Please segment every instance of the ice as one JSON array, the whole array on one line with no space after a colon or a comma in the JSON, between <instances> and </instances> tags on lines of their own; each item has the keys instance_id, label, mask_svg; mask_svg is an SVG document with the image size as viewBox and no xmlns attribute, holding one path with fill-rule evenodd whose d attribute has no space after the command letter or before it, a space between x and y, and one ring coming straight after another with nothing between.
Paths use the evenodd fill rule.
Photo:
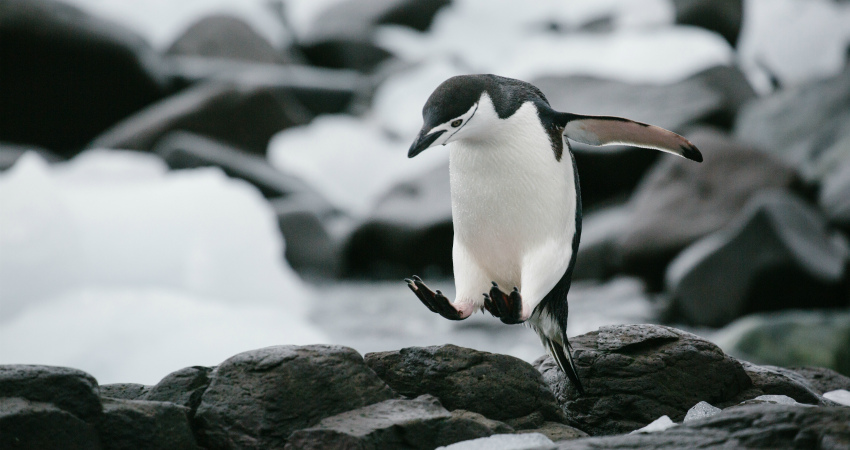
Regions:
<instances>
[{"instance_id":1,"label":"ice","mask_svg":"<svg viewBox=\"0 0 850 450\"><path fill-rule=\"evenodd\" d=\"M13 167L0 176L0 363L35 363L73 366L89 370L100 380L150 382L170 371L192 364L214 364L249 345L326 342L322 333L305 324L313 293L282 260L283 244L272 209L258 191L247 183L229 178L216 168L169 172L157 157L139 153L100 150L83 153L70 162L50 166L35 153L24 154ZM269 318L252 325L257 317Z\"/></svg>"},{"instance_id":2,"label":"ice","mask_svg":"<svg viewBox=\"0 0 850 450\"><path fill-rule=\"evenodd\" d=\"M524 434L499 434L487 437L463 441L443 447L438 447L438 449L451 450L536 450L550 448L555 448L554 443L547 437L539 433L528 433Z\"/></svg>"},{"instance_id":3,"label":"ice","mask_svg":"<svg viewBox=\"0 0 850 450\"><path fill-rule=\"evenodd\" d=\"M629 434L649 433L663 431L672 427L678 425L670 419L667 415L663 415L654 421L644 427L633 431Z\"/></svg>"},{"instance_id":4,"label":"ice","mask_svg":"<svg viewBox=\"0 0 850 450\"><path fill-rule=\"evenodd\" d=\"M824 393L823 397L827 399L846 406L850 406L850 392L843 389L838 389L840 390L835 390Z\"/></svg>"},{"instance_id":5,"label":"ice","mask_svg":"<svg viewBox=\"0 0 850 450\"><path fill-rule=\"evenodd\" d=\"M689 409L683 421L685 423L691 421L713 416L721 411L721 409L713 406L705 401L701 401Z\"/></svg>"},{"instance_id":6,"label":"ice","mask_svg":"<svg viewBox=\"0 0 850 450\"><path fill-rule=\"evenodd\" d=\"M785 405L802 405L789 396L783 395L761 395L751 400L778 404Z\"/></svg>"}]
</instances>

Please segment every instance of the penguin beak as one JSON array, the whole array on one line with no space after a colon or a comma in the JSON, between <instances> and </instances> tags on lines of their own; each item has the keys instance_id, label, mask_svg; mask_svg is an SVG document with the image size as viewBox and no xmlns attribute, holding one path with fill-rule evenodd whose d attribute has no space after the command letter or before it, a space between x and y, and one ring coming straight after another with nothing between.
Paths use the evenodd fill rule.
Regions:
<instances>
[{"instance_id":1,"label":"penguin beak","mask_svg":"<svg viewBox=\"0 0 850 450\"><path fill-rule=\"evenodd\" d=\"M408 153L409 159L414 157L431 146L440 136L447 131L443 130L437 131L427 135L424 135L425 131L423 130L411 146Z\"/></svg>"}]
</instances>

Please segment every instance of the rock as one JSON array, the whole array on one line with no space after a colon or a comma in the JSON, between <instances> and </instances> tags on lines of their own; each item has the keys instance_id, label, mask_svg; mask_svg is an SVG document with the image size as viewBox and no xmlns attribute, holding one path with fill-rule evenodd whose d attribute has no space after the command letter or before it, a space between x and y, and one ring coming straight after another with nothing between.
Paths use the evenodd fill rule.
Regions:
<instances>
[{"instance_id":1,"label":"rock","mask_svg":"<svg viewBox=\"0 0 850 450\"><path fill-rule=\"evenodd\" d=\"M479 422L459 416L454 416L441 406L434 396L424 395L412 400L394 399L371 405L323 419L319 424L313 427L296 431L288 439L287 449L365 448L386 449L394 448L415 449L432 449L437 446L491 435L494 431Z\"/></svg>"},{"instance_id":2,"label":"rock","mask_svg":"<svg viewBox=\"0 0 850 450\"><path fill-rule=\"evenodd\" d=\"M50 163L60 162L62 158L47 150L37 147L26 145L20 145L4 142L0 142L0 171L4 171L12 167L18 160L22 156L28 152L35 152L44 160Z\"/></svg>"},{"instance_id":3,"label":"rock","mask_svg":"<svg viewBox=\"0 0 850 450\"><path fill-rule=\"evenodd\" d=\"M666 283L673 296L672 311L680 320L699 325L722 326L747 313L795 308L825 308L846 306L848 301L843 284L850 251L846 238L828 228L826 221L818 212L798 198L787 193L774 191L760 194L751 200L733 222L723 229L698 241L676 257L667 270Z\"/></svg>"},{"instance_id":4,"label":"rock","mask_svg":"<svg viewBox=\"0 0 850 450\"><path fill-rule=\"evenodd\" d=\"M850 406L850 391L842 389L827 392L823 394L823 397L829 400L840 404L844 406Z\"/></svg>"},{"instance_id":5,"label":"rock","mask_svg":"<svg viewBox=\"0 0 850 450\"><path fill-rule=\"evenodd\" d=\"M787 312L752 315L741 318L718 332L713 340L728 352L742 359L759 364L769 364L786 367L802 365L812 365L832 369L844 375L850 375L850 311L787 311ZM806 297L810 302L812 297Z\"/></svg>"},{"instance_id":6,"label":"rock","mask_svg":"<svg viewBox=\"0 0 850 450\"><path fill-rule=\"evenodd\" d=\"M97 382L91 375L76 369L61 367L34 365L1 365L0 370L0 398L11 397L18 397L34 402L50 403L62 410L66 411L80 419L90 421L99 415L102 409Z\"/></svg>"},{"instance_id":7,"label":"rock","mask_svg":"<svg viewBox=\"0 0 850 450\"><path fill-rule=\"evenodd\" d=\"M0 107L0 140L40 146L51 150L64 157L72 156L98 133L142 107L162 97L168 89L159 57L153 49L138 36L115 24L89 15L70 5L47 0L34 0L25 2L9 1L0 3L0 59L3 63L0 79L4 92Z\"/></svg>"},{"instance_id":8,"label":"rock","mask_svg":"<svg viewBox=\"0 0 850 450\"><path fill-rule=\"evenodd\" d=\"M151 150L163 136L172 131L181 130L205 135L258 155L265 155L267 145L272 135L290 126L304 124L310 121L312 116L296 99L285 81L257 79L247 72L242 78L229 80L212 80L193 86L143 109L113 126L89 143L90 148L115 148L137 150Z\"/></svg>"},{"instance_id":9,"label":"rock","mask_svg":"<svg viewBox=\"0 0 850 450\"><path fill-rule=\"evenodd\" d=\"M554 449L554 443L549 438L542 434L538 433L530 433L528 434L512 435L506 434L498 435L466 441L439 448L446 450L547 450Z\"/></svg>"},{"instance_id":10,"label":"rock","mask_svg":"<svg viewBox=\"0 0 850 450\"><path fill-rule=\"evenodd\" d=\"M806 379L811 386L818 392L823 393L839 389L850 390L850 377L840 374L829 368L812 366L807 366L803 367L790 367L789 369L797 373Z\"/></svg>"},{"instance_id":11,"label":"rock","mask_svg":"<svg viewBox=\"0 0 850 450\"><path fill-rule=\"evenodd\" d=\"M789 369L768 365L760 366L744 361L740 362L752 381L753 387L753 392L744 395L748 397L756 397L760 395L777 395L786 396L802 404L818 404L822 403L820 395L808 382L804 377Z\"/></svg>"},{"instance_id":12,"label":"rock","mask_svg":"<svg viewBox=\"0 0 850 450\"><path fill-rule=\"evenodd\" d=\"M715 405L728 406L739 401L738 396L751 387L751 381L738 361L726 355L714 344L689 333L659 325L621 325L604 327L596 331L572 338L573 357L586 394L580 396L549 356L538 359L535 364L554 393L568 419L567 423L592 435L625 433L640 428L665 415L678 422L682 420L689 409L701 400Z\"/></svg>"},{"instance_id":13,"label":"rock","mask_svg":"<svg viewBox=\"0 0 850 450\"><path fill-rule=\"evenodd\" d=\"M157 154L173 169L184 169L213 166L221 168L228 176L244 180L253 185L267 198L278 197L309 190L297 177L283 173L270 165L264 158L246 153L225 143L192 133L178 132L169 133L157 143L153 150Z\"/></svg>"},{"instance_id":14,"label":"rock","mask_svg":"<svg viewBox=\"0 0 850 450\"><path fill-rule=\"evenodd\" d=\"M711 1L707 0L673 0L677 24L698 26L716 32L722 36L734 47L737 42L743 20L743 0L735 0Z\"/></svg>"},{"instance_id":15,"label":"rock","mask_svg":"<svg viewBox=\"0 0 850 450\"><path fill-rule=\"evenodd\" d=\"M850 445L850 408L836 407L807 407L764 403L729 408L711 417L694 421L656 433L587 438L560 443L557 448L563 450L577 450L609 448L626 449L734 448L770 448L775 449L808 448L839 449Z\"/></svg>"},{"instance_id":16,"label":"rock","mask_svg":"<svg viewBox=\"0 0 850 450\"><path fill-rule=\"evenodd\" d=\"M722 411L721 409L713 406L707 402L701 401L688 410L684 419L683 420L683 424L691 421L713 416Z\"/></svg>"},{"instance_id":17,"label":"rock","mask_svg":"<svg viewBox=\"0 0 850 450\"><path fill-rule=\"evenodd\" d=\"M453 228L451 220L451 207L449 173L447 166L439 166L419 177L397 184L379 199L370 217L357 227L347 240L343 249L343 255L346 274L350 276L369 276L375 278L400 278L415 273L434 273L445 276L452 275L452 256Z\"/></svg>"},{"instance_id":18,"label":"rock","mask_svg":"<svg viewBox=\"0 0 850 450\"><path fill-rule=\"evenodd\" d=\"M664 415L647 425L637 430L632 431L628 434L649 433L663 431L672 427L674 427L677 425L666 415Z\"/></svg>"},{"instance_id":19,"label":"rock","mask_svg":"<svg viewBox=\"0 0 850 450\"><path fill-rule=\"evenodd\" d=\"M202 397L210 382L210 374L214 368L199 366L192 366L174 372L168 375L155 385L150 387L145 395L144 400L164 402L169 402L188 409L190 418L194 416Z\"/></svg>"},{"instance_id":20,"label":"rock","mask_svg":"<svg viewBox=\"0 0 850 450\"><path fill-rule=\"evenodd\" d=\"M640 276L647 280L651 289L658 289L662 283L664 271L670 261L688 245L728 224L753 196L765 189L795 187L799 181L793 168L755 148L740 144L718 130L702 129L687 136L704 154L705 161L698 164L682 158L665 157L645 176L629 201L628 227L616 240L624 270L628 273Z\"/></svg>"},{"instance_id":21,"label":"rock","mask_svg":"<svg viewBox=\"0 0 850 450\"><path fill-rule=\"evenodd\" d=\"M309 346L275 346L238 354L221 363L212 373L210 385L204 393L195 415L199 444L210 449L233 448L279 448L284 446L288 437L293 431L313 426L327 417L390 399L394 396L392 391L363 361L362 357L352 349L338 346L313 345Z\"/></svg>"},{"instance_id":22,"label":"rock","mask_svg":"<svg viewBox=\"0 0 850 450\"><path fill-rule=\"evenodd\" d=\"M306 34L299 43L299 49L312 64L324 67L347 68L364 71L370 70L390 56L388 52L372 43L372 39L375 27L381 24L403 25L422 31L429 27L434 16L439 9L451 2L447 0L383 0L366 3L353 0L337 2L316 16Z\"/></svg>"},{"instance_id":23,"label":"rock","mask_svg":"<svg viewBox=\"0 0 850 450\"><path fill-rule=\"evenodd\" d=\"M57 450L61 449L74 450L96 450L101 448L100 440L94 427L69 412L60 409L49 403L31 401L21 398L7 397L0 399L0 448L7 449Z\"/></svg>"},{"instance_id":24,"label":"rock","mask_svg":"<svg viewBox=\"0 0 850 450\"><path fill-rule=\"evenodd\" d=\"M735 122L734 136L743 142L750 142L773 153L798 169L807 180L818 181L838 167L835 163L847 159L850 149L847 145L832 146L850 133L850 65L838 76L787 89L751 101L743 107Z\"/></svg>"},{"instance_id":25,"label":"rock","mask_svg":"<svg viewBox=\"0 0 850 450\"><path fill-rule=\"evenodd\" d=\"M316 192L308 191L273 200L271 203L277 217L279 227L285 239L285 256L290 265L303 276L335 277L341 273L341 239L339 230L349 231L351 219L330 204Z\"/></svg>"},{"instance_id":26,"label":"rock","mask_svg":"<svg viewBox=\"0 0 850 450\"><path fill-rule=\"evenodd\" d=\"M188 419L188 409L167 402L109 399L104 399L104 412L97 425L102 445L106 449L125 449L129 450L156 449L182 449L193 450L197 448Z\"/></svg>"},{"instance_id":27,"label":"rock","mask_svg":"<svg viewBox=\"0 0 850 450\"><path fill-rule=\"evenodd\" d=\"M234 16L219 14L202 18L193 24L180 36L176 39L165 52L171 55L185 55L245 60L264 63L275 63L284 62L283 54L277 50L263 37L256 32L251 25Z\"/></svg>"},{"instance_id":28,"label":"rock","mask_svg":"<svg viewBox=\"0 0 850 450\"><path fill-rule=\"evenodd\" d=\"M818 202L820 207L827 219L831 224L840 228L847 232L850 232L850 159L847 159L835 172L825 178L819 192ZM845 148L850 149L850 134L842 144Z\"/></svg>"},{"instance_id":29,"label":"rock","mask_svg":"<svg viewBox=\"0 0 850 450\"><path fill-rule=\"evenodd\" d=\"M522 418L538 412L545 419L562 422L557 403L538 372L529 364L511 356L489 353L447 344L441 346L405 348L397 351L370 353L365 356L366 363L399 394L410 397L426 394L435 395L448 410L462 409L479 413L491 419L503 421Z\"/></svg>"},{"instance_id":30,"label":"rock","mask_svg":"<svg viewBox=\"0 0 850 450\"><path fill-rule=\"evenodd\" d=\"M543 435L555 442L581 438L589 436L587 433L567 425L555 422L545 422L541 427L532 429L516 431L517 434L534 433L538 433Z\"/></svg>"},{"instance_id":31,"label":"rock","mask_svg":"<svg viewBox=\"0 0 850 450\"><path fill-rule=\"evenodd\" d=\"M99 395L102 397L107 397L116 399L133 400L141 400L146 399L146 396L151 387L146 385L134 383L114 383L116 384L101 385L99 388Z\"/></svg>"},{"instance_id":32,"label":"rock","mask_svg":"<svg viewBox=\"0 0 850 450\"><path fill-rule=\"evenodd\" d=\"M790 397L785 395L762 395L741 403L740 405L762 404L766 403L783 405L800 406L812 406L802 404Z\"/></svg>"},{"instance_id":33,"label":"rock","mask_svg":"<svg viewBox=\"0 0 850 450\"><path fill-rule=\"evenodd\" d=\"M622 270L622 257L618 243L618 239L625 234L631 225L632 214L626 206L618 205L599 210L586 215L582 218L582 231L581 240L572 277L573 280L585 280L589 279L604 280L612 277Z\"/></svg>"}]
</instances>

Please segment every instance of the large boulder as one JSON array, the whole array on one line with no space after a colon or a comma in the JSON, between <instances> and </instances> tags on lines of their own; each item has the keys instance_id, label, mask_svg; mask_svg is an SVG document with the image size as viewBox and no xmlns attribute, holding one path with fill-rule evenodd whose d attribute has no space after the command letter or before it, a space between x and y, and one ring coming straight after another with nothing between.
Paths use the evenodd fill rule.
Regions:
<instances>
[{"instance_id":1,"label":"large boulder","mask_svg":"<svg viewBox=\"0 0 850 450\"><path fill-rule=\"evenodd\" d=\"M286 444L288 436L295 430L311 427L327 417L393 398L394 393L365 363L357 352L346 347L314 345L310 346L275 346L238 354L221 363L210 375L210 385L203 394L195 416L199 444L210 449L224 449L243 448L248 449L281 448Z\"/></svg>"},{"instance_id":2,"label":"large boulder","mask_svg":"<svg viewBox=\"0 0 850 450\"><path fill-rule=\"evenodd\" d=\"M110 128L89 143L90 148L113 148L139 150L151 150L160 139L170 132L182 130L205 135L258 155L265 155L267 145L272 135L291 126L304 124L312 120L312 115L294 96L286 80L259 78L248 73L228 79L212 79L185 89L174 95L148 106Z\"/></svg>"},{"instance_id":3,"label":"large boulder","mask_svg":"<svg viewBox=\"0 0 850 450\"><path fill-rule=\"evenodd\" d=\"M832 369L850 377L850 311L796 311L750 315L739 319L718 332L714 339L726 351L740 358L759 364L769 364L786 367L802 365L810 365Z\"/></svg>"},{"instance_id":4,"label":"large boulder","mask_svg":"<svg viewBox=\"0 0 850 450\"><path fill-rule=\"evenodd\" d=\"M628 432L643 427L664 414L676 421L681 421L692 406L703 400L715 406L728 406L736 403L742 393L751 388L752 383L740 363L712 343L689 333L660 325L622 325L601 328L596 331L572 338L573 358L585 391L582 396L548 355L539 359L534 363L554 393L568 419L568 424L594 435L608 435Z\"/></svg>"},{"instance_id":5,"label":"large boulder","mask_svg":"<svg viewBox=\"0 0 850 450\"><path fill-rule=\"evenodd\" d=\"M62 410L66 411L83 420L90 421L96 418L102 411L101 399L98 395L98 383L91 375L73 368L35 365L2 365L0 369L0 398L13 397L18 397L34 402L50 403Z\"/></svg>"},{"instance_id":6,"label":"large boulder","mask_svg":"<svg viewBox=\"0 0 850 450\"><path fill-rule=\"evenodd\" d=\"M538 372L528 363L510 356L490 353L449 345L428 347L411 347L395 351L371 353L364 356L368 365L399 394L411 397L427 394L435 395L448 410L462 409L479 413L491 419L503 421L517 428L536 428L546 420L562 422L563 418L554 397Z\"/></svg>"},{"instance_id":7,"label":"large boulder","mask_svg":"<svg viewBox=\"0 0 850 450\"><path fill-rule=\"evenodd\" d=\"M438 446L493 435L500 427L489 427L481 421L461 416L455 416L440 405L439 401L433 396L425 395L410 400L398 399L385 401L323 419L319 424L313 427L296 431L290 436L286 449L364 448L385 449L432 449ZM510 429L502 423L501 429Z\"/></svg>"},{"instance_id":8,"label":"large boulder","mask_svg":"<svg viewBox=\"0 0 850 450\"><path fill-rule=\"evenodd\" d=\"M672 309L677 317L690 323L712 326L722 326L747 313L795 308L840 307L849 304L844 285L850 248L844 237L828 228L826 220L813 208L795 196L775 191L756 195L729 226L699 241L680 254L669 266L666 277L667 286L673 297Z\"/></svg>"},{"instance_id":9,"label":"large boulder","mask_svg":"<svg viewBox=\"0 0 850 450\"><path fill-rule=\"evenodd\" d=\"M846 158L837 170L825 178L819 192L818 204L829 222L849 233L850 233L850 158ZM845 146L850 153L850 133L840 144Z\"/></svg>"},{"instance_id":10,"label":"large boulder","mask_svg":"<svg viewBox=\"0 0 850 450\"><path fill-rule=\"evenodd\" d=\"M171 44L166 53L172 55L195 56L244 60L265 63L277 63L284 62L283 53L276 49L250 25L241 19L230 15L218 14L202 18L190 26Z\"/></svg>"},{"instance_id":11,"label":"large boulder","mask_svg":"<svg viewBox=\"0 0 850 450\"><path fill-rule=\"evenodd\" d=\"M166 402L160 402L133 400L104 399L104 412L97 425L102 445L105 449L126 450L160 449L193 450L197 448L187 415L189 409Z\"/></svg>"},{"instance_id":12,"label":"large boulder","mask_svg":"<svg viewBox=\"0 0 850 450\"><path fill-rule=\"evenodd\" d=\"M115 399L134 400L140 400L145 398L151 386L135 383L116 383L112 384L104 385L99 386L99 395L102 397L106 397Z\"/></svg>"},{"instance_id":13,"label":"large boulder","mask_svg":"<svg viewBox=\"0 0 850 450\"><path fill-rule=\"evenodd\" d=\"M577 450L610 448L623 449L642 449L721 448L747 448L800 449L805 448L838 449L850 447L850 407L815 407L760 403L749 405L732 407L712 416L670 428L662 432L633 434L618 436L587 438L560 443L556 448L560 450Z\"/></svg>"},{"instance_id":14,"label":"large boulder","mask_svg":"<svg viewBox=\"0 0 850 450\"><path fill-rule=\"evenodd\" d=\"M626 272L640 276L647 280L651 289L660 289L666 265L683 249L700 238L718 230L730 222L753 196L765 189L796 187L799 183L795 170L780 160L752 147L738 143L720 131L709 129L702 129L687 136L704 154L704 161L698 164L682 158L664 157L644 178L630 199L628 225L616 241L623 267Z\"/></svg>"},{"instance_id":15,"label":"large boulder","mask_svg":"<svg viewBox=\"0 0 850 450\"><path fill-rule=\"evenodd\" d=\"M142 107L162 97L168 89L159 57L153 49L137 35L117 25L89 15L70 5L48 0L0 1L0 84L3 90L0 108L0 140L38 145L66 156L72 156L97 134Z\"/></svg>"},{"instance_id":16,"label":"large boulder","mask_svg":"<svg viewBox=\"0 0 850 450\"><path fill-rule=\"evenodd\" d=\"M850 391L850 377L841 374L829 368L813 366L800 366L789 368L806 379L812 387L820 393L824 393L836 390L845 390Z\"/></svg>"},{"instance_id":17,"label":"large boulder","mask_svg":"<svg viewBox=\"0 0 850 450\"><path fill-rule=\"evenodd\" d=\"M769 365L761 366L745 361L740 362L753 383L752 392L746 392L745 397L754 398L764 395L779 395L786 396L799 403L806 404L825 404L821 396L822 392L816 390L805 377L789 369Z\"/></svg>"},{"instance_id":18,"label":"large boulder","mask_svg":"<svg viewBox=\"0 0 850 450\"><path fill-rule=\"evenodd\" d=\"M716 32L722 36L734 47L737 42L743 20L743 0L672 0L675 9L676 23L686 25L698 26Z\"/></svg>"},{"instance_id":19,"label":"large boulder","mask_svg":"<svg viewBox=\"0 0 850 450\"><path fill-rule=\"evenodd\" d=\"M50 403L31 401L23 398L13 397L0 397L0 448L6 449L57 450L97 450L102 448L95 427L67 411L61 409Z\"/></svg>"},{"instance_id":20,"label":"large boulder","mask_svg":"<svg viewBox=\"0 0 850 450\"><path fill-rule=\"evenodd\" d=\"M192 366L172 372L161 380L155 385L150 387L142 399L152 401L169 402L188 409L189 417L193 417L201 401L201 397L209 385L212 368L201 366Z\"/></svg>"}]
</instances>

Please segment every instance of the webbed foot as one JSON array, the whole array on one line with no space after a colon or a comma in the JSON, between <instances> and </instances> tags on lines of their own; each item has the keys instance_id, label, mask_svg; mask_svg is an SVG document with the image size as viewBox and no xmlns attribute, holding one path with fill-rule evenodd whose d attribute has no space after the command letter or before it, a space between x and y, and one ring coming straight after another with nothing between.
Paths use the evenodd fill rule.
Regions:
<instances>
[{"instance_id":1,"label":"webbed foot","mask_svg":"<svg viewBox=\"0 0 850 450\"><path fill-rule=\"evenodd\" d=\"M522 309L522 298L517 287L514 287L510 294L504 294L499 288L496 282L492 282L492 286L489 293L484 294L485 299L484 308L494 316L500 319L503 323L510 324L522 323L524 320L521 319Z\"/></svg>"},{"instance_id":2,"label":"webbed foot","mask_svg":"<svg viewBox=\"0 0 850 450\"><path fill-rule=\"evenodd\" d=\"M440 290L432 291L418 276L414 275L412 279L405 279L409 287L423 304L431 311L441 315L443 317L452 320L462 320L466 318L449 300L449 299L442 294Z\"/></svg>"}]
</instances>

